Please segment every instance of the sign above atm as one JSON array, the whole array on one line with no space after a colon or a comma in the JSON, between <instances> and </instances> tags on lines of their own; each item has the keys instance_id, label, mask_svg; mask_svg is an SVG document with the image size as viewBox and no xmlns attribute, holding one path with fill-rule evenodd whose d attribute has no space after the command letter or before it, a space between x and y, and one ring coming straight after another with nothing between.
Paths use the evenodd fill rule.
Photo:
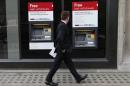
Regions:
<instances>
[{"instance_id":1,"label":"sign above atm","mask_svg":"<svg viewBox=\"0 0 130 86\"><path fill-rule=\"evenodd\" d=\"M76 11L81 10L98 10L98 3L94 1L95 2L73 2L72 5L72 10L76 10L74 11L78 10Z\"/></svg>"},{"instance_id":2,"label":"sign above atm","mask_svg":"<svg viewBox=\"0 0 130 86\"><path fill-rule=\"evenodd\" d=\"M32 3L28 3L28 10L31 11L53 11L53 3L51 2L34 2Z\"/></svg>"},{"instance_id":3,"label":"sign above atm","mask_svg":"<svg viewBox=\"0 0 130 86\"><path fill-rule=\"evenodd\" d=\"M53 21L53 2L34 2L30 3L29 1L28 6L28 21Z\"/></svg>"},{"instance_id":4,"label":"sign above atm","mask_svg":"<svg viewBox=\"0 0 130 86\"><path fill-rule=\"evenodd\" d=\"M75 27L98 27L98 1L87 1L83 2L72 2L72 26Z\"/></svg>"}]
</instances>

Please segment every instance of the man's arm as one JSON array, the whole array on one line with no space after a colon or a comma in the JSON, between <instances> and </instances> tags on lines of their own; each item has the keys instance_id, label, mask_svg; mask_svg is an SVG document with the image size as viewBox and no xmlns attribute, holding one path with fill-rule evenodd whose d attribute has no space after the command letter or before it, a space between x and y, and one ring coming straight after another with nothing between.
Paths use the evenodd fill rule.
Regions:
<instances>
[{"instance_id":1,"label":"man's arm","mask_svg":"<svg viewBox=\"0 0 130 86\"><path fill-rule=\"evenodd\" d=\"M61 50L63 49L64 40L65 34L65 28L66 27L62 26L58 29L60 30L58 31L56 40L57 42L57 46L56 47Z\"/></svg>"}]
</instances>

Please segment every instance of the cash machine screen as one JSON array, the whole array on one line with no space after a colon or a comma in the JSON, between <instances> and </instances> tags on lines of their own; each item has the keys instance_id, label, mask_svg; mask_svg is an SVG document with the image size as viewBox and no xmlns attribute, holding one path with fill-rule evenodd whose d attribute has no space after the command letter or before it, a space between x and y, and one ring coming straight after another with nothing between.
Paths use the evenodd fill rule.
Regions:
<instances>
[{"instance_id":1,"label":"cash machine screen","mask_svg":"<svg viewBox=\"0 0 130 86\"><path fill-rule=\"evenodd\" d=\"M51 25L47 24L32 24L31 27L32 28L31 33L31 40L33 41L37 41L41 40L39 41L51 40L51 35L52 37L51 33L51 31L52 33L51 28L52 30Z\"/></svg>"},{"instance_id":2,"label":"cash machine screen","mask_svg":"<svg viewBox=\"0 0 130 86\"><path fill-rule=\"evenodd\" d=\"M94 30L85 30L79 29L81 30L75 30L75 40L74 38L75 42L75 47L95 47L96 45L96 35Z\"/></svg>"}]
</instances>

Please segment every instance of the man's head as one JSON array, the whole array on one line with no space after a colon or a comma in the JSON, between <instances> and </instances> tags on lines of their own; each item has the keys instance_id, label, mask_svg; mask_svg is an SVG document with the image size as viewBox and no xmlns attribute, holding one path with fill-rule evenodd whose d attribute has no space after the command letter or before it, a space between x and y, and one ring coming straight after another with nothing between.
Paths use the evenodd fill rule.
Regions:
<instances>
[{"instance_id":1,"label":"man's head","mask_svg":"<svg viewBox=\"0 0 130 86\"><path fill-rule=\"evenodd\" d=\"M70 15L69 11L62 11L61 16L61 20L63 20L67 22L68 23Z\"/></svg>"}]
</instances>

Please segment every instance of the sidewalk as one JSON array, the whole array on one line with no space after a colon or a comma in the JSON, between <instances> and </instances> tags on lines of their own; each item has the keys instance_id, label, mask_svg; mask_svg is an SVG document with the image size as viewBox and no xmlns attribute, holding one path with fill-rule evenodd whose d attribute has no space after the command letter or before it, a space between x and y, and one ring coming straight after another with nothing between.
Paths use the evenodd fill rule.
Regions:
<instances>
[{"instance_id":1,"label":"sidewalk","mask_svg":"<svg viewBox=\"0 0 130 86\"><path fill-rule=\"evenodd\" d=\"M59 82L59 86L130 86L130 72L113 70L78 70L78 71L81 75L88 74L88 78L83 82L80 84L75 83L75 81L73 77L68 70L62 69L61 69L55 74L57 75L55 75L53 80L57 82ZM0 86L47 86L44 83L45 78L48 72L47 68L45 71L45 69L43 70L0 70Z\"/></svg>"},{"instance_id":2,"label":"sidewalk","mask_svg":"<svg viewBox=\"0 0 130 86\"><path fill-rule=\"evenodd\" d=\"M69 71L68 69L62 69L58 70L56 74L53 79L54 81L59 82L59 86L130 86L130 62L127 58L123 64L119 66L118 70L114 69L78 69L78 71L81 75L88 74L88 78L83 82L80 84L75 83L75 81L73 77ZM27 70L13 69L15 70L9 69L0 69L0 86L47 86L44 84L45 78L49 70L47 69L39 69Z\"/></svg>"}]
</instances>

